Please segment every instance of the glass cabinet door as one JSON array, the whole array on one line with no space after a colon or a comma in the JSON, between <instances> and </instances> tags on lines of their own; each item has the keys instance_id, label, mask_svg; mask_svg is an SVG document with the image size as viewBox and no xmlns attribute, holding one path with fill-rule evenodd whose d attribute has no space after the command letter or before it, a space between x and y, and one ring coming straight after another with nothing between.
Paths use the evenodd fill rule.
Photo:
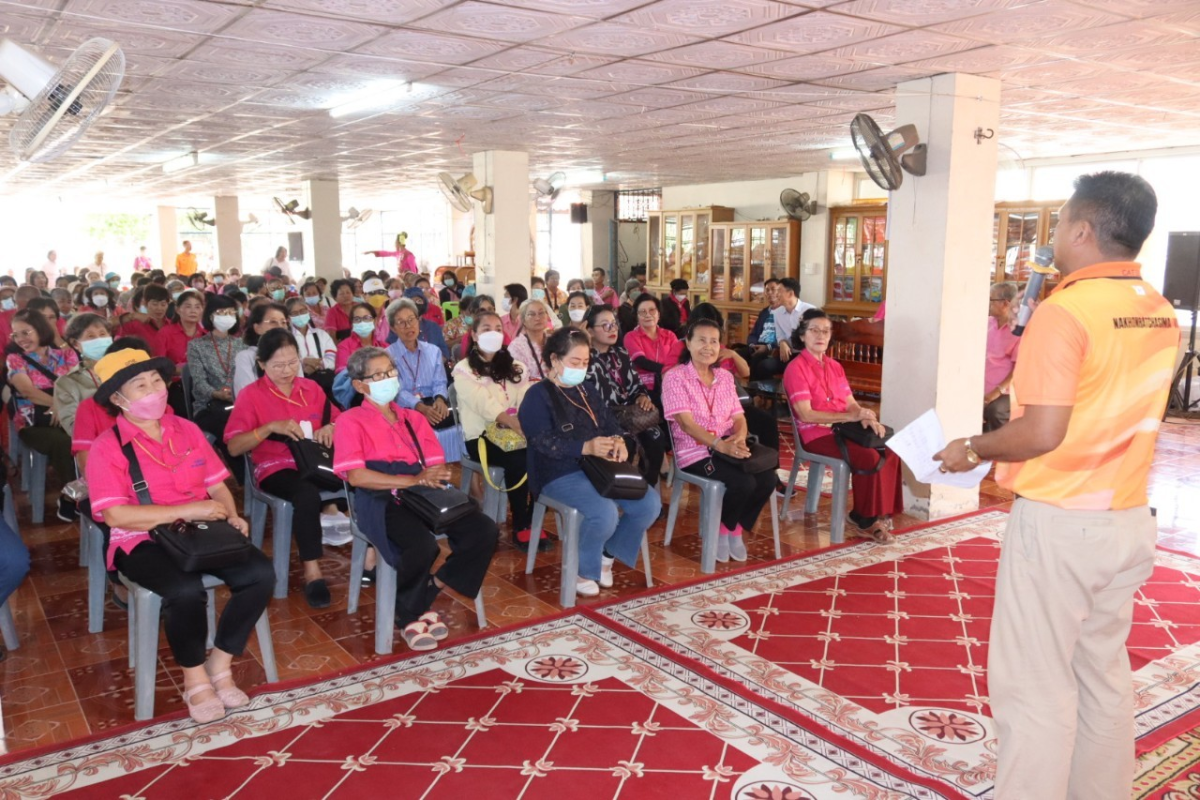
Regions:
<instances>
[{"instance_id":1,"label":"glass cabinet door","mask_svg":"<svg viewBox=\"0 0 1200 800\"><path fill-rule=\"evenodd\" d=\"M745 262L746 258L747 230L745 226L730 228L730 245L728 257L728 300L737 302L745 300L746 268Z\"/></svg>"},{"instance_id":2,"label":"glass cabinet door","mask_svg":"<svg viewBox=\"0 0 1200 800\"><path fill-rule=\"evenodd\" d=\"M750 261L747 280L749 296L743 299L751 301L758 301L762 296L769 247L768 229L761 225L751 225L749 229Z\"/></svg>"},{"instance_id":3,"label":"glass cabinet door","mask_svg":"<svg viewBox=\"0 0 1200 800\"><path fill-rule=\"evenodd\" d=\"M711 283L711 299L720 301L727 300L725 270L728 245L728 230L724 228L713 228L711 235L712 242L711 265L708 279Z\"/></svg>"},{"instance_id":4,"label":"glass cabinet door","mask_svg":"<svg viewBox=\"0 0 1200 800\"><path fill-rule=\"evenodd\" d=\"M768 271L766 278L782 279L787 276L788 252L788 240L789 226L782 225L769 228L768 263Z\"/></svg>"},{"instance_id":5,"label":"glass cabinet door","mask_svg":"<svg viewBox=\"0 0 1200 800\"><path fill-rule=\"evenodd\" d=\"M703 286L710 281L710 255L708 251L710 215L697 213L695 217L695 229L693 249L694 253L694 279L689 278L690 282Z\"/></svg>"},{"instance_id":6,"label":"glass cabinet door","mask_svg":"<svg viewBox=\"0 0 1200 800\"><path fill-rule=\"evenodd\" d=\"M663 215L663 276L662 285L667 284L677 277L679 252L679 221L676 215Z\"/></svg>"},{"instance_id":7,"label":"glass cabinet door","mask_svg":"<svg viewBox=\"0 0 1200 800\"><path fill-rule=\"evenodd\" d=\"M1005 222L1006 232L1005 272L1017 280L1028 280L1030 270L1027 265L1037 244L1039 212L1033 209L1032 211L1009 211Z\"/></svg>"},{"instance_id":8,"label":"glass cabinet door","mask_svg":"<svg viewBox=\"0 0 1200 800\"><path fill-rule=\"evenodd\" d=\"M885 260L886 232L886 216L876 216L863 218L865 251L864 266L869 268L863 272L869 272L871 276L879 277L883 275Z\"/></svg>"},{"instance_id":9,"label":"glass cabinet door","mask_svg":"<svg viewBox=\"0 0 1200 800\"><path fill-rule=\"evenodd\" d=\"M685 214L680 216L679 255L679 263L678 276L690 282L694 278L695 233L695 216L691 214Z\"/></svg>"},{"instance_id":10,"label":"glass cabinet door","mask_svg":"<svg viewBox=\"0 0 1200 800\"><path fill-rule=\"evenodd\" d=\"M647 232L648 250L647 281L648 285L657 286L662 284L662 264L661 219L657 214L648 214Z\"/></svg>"},{"instance_id":11,"label":"glass cabinet door","mask_svg":"<svg viewBox=\"0 0 1200 800\"><path fill-rule=\"evenodd\" d=\"M732 311L727 314L725 329L722 336L722 344L727 346L731 343L745 342L748 334L746 327L746 318L744 313L739 311Z\"/></svg>"}]
</instances>

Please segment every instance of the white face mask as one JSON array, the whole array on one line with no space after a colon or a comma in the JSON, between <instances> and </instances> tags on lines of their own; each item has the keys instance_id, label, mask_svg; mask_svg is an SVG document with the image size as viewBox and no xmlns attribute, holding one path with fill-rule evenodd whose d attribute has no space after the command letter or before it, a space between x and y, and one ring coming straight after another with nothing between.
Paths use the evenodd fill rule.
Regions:
<instances>
[{"instance_id":1,"label":"white face mask","mask_svg":"<svg viewBox=\"0 0 1200 800\"><path fill-rule=\"evenodd\" d=\"M510 312L511 308L511 301L509 297L506 296L502 298L501 307L503 312L506 313Z\"/></svg>"},{"instance_id":2,"label":"white face mask","mask_svg":"<svg viewBox=\"0 0 1200 800\"><path fill-rule=\"evenodd\" d=\"M679 301L682 302L686 301L688 297L686 293L677 293L673 296Z\"/></svg>"},{"instance_id":3,"label":"white face mask","mask_svg":"<svg viewBox=\"0 0 1200 800\"><path fill-rule=\"evenodd\" d=\"M493 354L499 351L503 345L503 333L499 331L488 331L479 334L478 343L480 350L485 353Z\"/></svg>"},{"instance_id":4,"label":"white face mask","mask_svg":"<svg viewBox=\"0 0 1200 800\"><path fill-rule=\"evenodd\" d=\"M572 308L574 309L569 309L568 313L571 321L577 323L583 320L587 313L587 309Z\"/></svg>"},{"instance_id":5,"label":"white face mask","mask_svg":"<svg viewBox=\"0 0 1200 800\"><path fill-rule=\"evenodd\" d=\"M97 295L92 298L92 303L94 308L105 308L108 304L108 296L103 294Z\"/></svg>"},{"instance_id":6,"label":"white face mask","mask_svg":"<svg viewBox=\"0 0 1200 800\"><path fill-rule=\"evenodd\" d=\"M216 315L212 317L214 327L219 331L226 332L232 329L237 324L237 317L232 315Z\"/></svg>"}]
</instances>

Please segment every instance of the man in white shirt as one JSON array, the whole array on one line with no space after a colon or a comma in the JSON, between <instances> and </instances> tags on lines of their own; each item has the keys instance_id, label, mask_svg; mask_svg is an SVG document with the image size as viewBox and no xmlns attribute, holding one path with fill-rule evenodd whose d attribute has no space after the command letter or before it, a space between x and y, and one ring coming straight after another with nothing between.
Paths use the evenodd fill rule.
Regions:
<instances>
[{"instance_id":1,"label":"man in white shirt","mask_svg":"<svg viewBox=\"0 0 1200 800\"><path fill-rule=\"evenodd\" d=\"M798 326L804 311L817 307L799 300L800 284L796 278L787 277L781 280L778 287L779 297L782 301L781 305L772 312L779 349L779 361L786 363L792 356L791 337L793 332Z\"/></svg>"}]
</instances>

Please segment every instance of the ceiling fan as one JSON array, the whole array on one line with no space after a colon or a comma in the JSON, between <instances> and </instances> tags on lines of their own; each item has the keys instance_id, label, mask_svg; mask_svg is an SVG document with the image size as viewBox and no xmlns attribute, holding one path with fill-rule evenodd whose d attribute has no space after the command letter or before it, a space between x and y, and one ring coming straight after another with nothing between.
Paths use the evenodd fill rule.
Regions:
<instances>
[{"instance_id":1,"label":"ceiling fan","mask_svg":"<svg viewBox=\"0 0 1200 800\"><path fill-rule=\"evenodd\" d=\"M467 173L457 180L449 172L438 172L438 178L439 186L448 201L453 207L461 212L466 213L471 211L470 199L474 199L480 203L484 214L492 214L494 197L492 188L486 186L476 189L478 182L473 174Z\"/></svg>"},{"instance_id":2,"label":"ceiling fan","mask_svg":"<svg viewBox=\"0 0 1200 800\"><path fill-rule=\"evenodd\" d=\"M307 220L311 219L311 210L307 208L303 209L299 209L299 202L293 199L285 203L277 197L272 198L279 210L287 216L292 224L295 224L295 216Z\"/></svg>"},{"instance_id":3,"label":"ceiling fan","mask_svg":"<svg viewBox=\"0 0 1200 800\"><path fill-rule=\"evenodd\" d=\"M864 168L877 185L888 191L896 190L902 183L904 171L917 177L926 174L926 145L920 142L916 126L908 124L884 134L873 118L864 113L858 113L851 122L852 142L861 159Z\"/></svg>"},{"instance_id":4,"label":"ceiling fan","mask_svg":"<svg viewBox=\"0 0 1200 800\"><path fill-rule=\"evenodd\" d=\"M0 91L0 115L19 113L9 135L10 148L19 160L36 163L51 160L71 148L102 113L114 96L124 76L125 62L123 52L115 42L100 37L86 41L75 50L62 67L57 69L50 63L7 39L0 40L0 77L6 85Z\"/></svg>"}]
</instances>

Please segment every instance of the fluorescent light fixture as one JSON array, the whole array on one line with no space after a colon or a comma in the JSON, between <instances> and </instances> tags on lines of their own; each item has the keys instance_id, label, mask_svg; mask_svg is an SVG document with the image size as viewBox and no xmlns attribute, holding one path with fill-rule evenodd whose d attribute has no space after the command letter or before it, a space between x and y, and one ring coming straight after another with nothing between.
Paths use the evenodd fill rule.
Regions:
<instances>
[{"instance_id":1,"label":"fluorescent light fixture","mask_svg":"<svg viewBox=\"0 0 1200 800\"><path fill-rule=\"evenodd\" d=\"M399 104L407 100L414 101L424 96L429 90L430 86L409 82L389 82L373 87L369 90L357 93L348 99L341 100L329 109L330 117L337 118L385 108Z\"/></svg>"},{"instance_id":2,"label":"fluorescent light fixture","mask_svg":"<svg viewBox=\"0 0 1200 800\"><path fill-rule=\"evenodd\" d=\"M606 180L605 171L598 169L586 169L582 170L572 170L566 172L565 184L570 185L576 185L602 183Z\"/></svg>"},{"instance_id":3,"label":"fluorescent light fixture","mask_svg":"<svg viewBox=\"0 0 1200 800\"><path fill-rule=\"evenodd\" d=\"M169 174L190 168L198 165L198 151L193 151L185 155L175 158L163 163L162 168L163 172Z\"/></svg>"},{"instance_id":4,"label":"fluorescent light fixture","mask_svg":"<svg viewBox=\"0 0 1200 800\"><path fill-rule=\"evenodd\" d=\"M831 161L842 161L859 160L859 156L857 150L853 148L839 148L831 151Z\"/></svg>"}]
</instances>

